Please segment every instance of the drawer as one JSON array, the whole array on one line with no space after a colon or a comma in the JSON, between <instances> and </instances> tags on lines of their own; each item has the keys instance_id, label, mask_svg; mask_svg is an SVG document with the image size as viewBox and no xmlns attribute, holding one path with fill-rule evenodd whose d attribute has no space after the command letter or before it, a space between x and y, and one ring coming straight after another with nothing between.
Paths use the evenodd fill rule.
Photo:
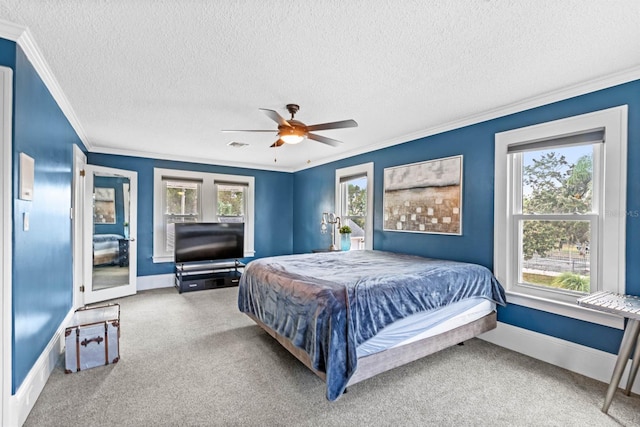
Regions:
<instances>
[{"instance_id":1,"label":"drawer","mask_svg":"<svg viewBox=\"0 0 640 427\"><path fill-rule=\"evenodd\" d=\"M181 285L181 289L183 292L188 291L204 290L205 288L205 281L203 280L183 280Z\"/></svg>"},{"instance_id":2,"label":"drawer","mask_svg":"<svg viewBox=\"0 0 640 427\"><path fill-rule=\"evenodd\" d=\"M237 276L232 276L225 278L225 286L238 286L240 280L240 276L239 275Z\"/></svg>"}]
</instances>

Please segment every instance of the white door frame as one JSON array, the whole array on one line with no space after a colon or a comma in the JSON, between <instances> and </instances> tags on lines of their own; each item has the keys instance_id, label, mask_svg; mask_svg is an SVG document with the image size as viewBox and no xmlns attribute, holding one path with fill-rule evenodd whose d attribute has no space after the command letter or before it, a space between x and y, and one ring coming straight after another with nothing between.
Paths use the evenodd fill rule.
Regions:
<instances>
[{"instance_id":1,"label":"white door frame","mask_svg":"<svg viewBox=\"0 0 640 427\"><path fill-rule=\"evenodd\" d=\"M87 158L80 148L74 144L73 151L72 206L72 211L73 253L73 308L76 309L84 305L84 297L81 288L83 284L84 274L84 248L83 229L84 207L84 175L86 166Z\"/></svg>"},{"instance_id":2,"label":"white door frame","mask_svg":"<svg viewBox=\"0 0 640 427\"><path fill-rule=\"evenodd\" d=\"M2 171L0 177L0 263L2 274L0 278L0 305L1 309L0 328L2 338L0 342L1 379L0 384L0 404L1 410L0 424L9 425L12 419L11 408L9 402L12 386L12 362L11 357L12 335L12 235L12 170L12 83L13 71L6 67L0 67L0 138L2 145L0 152L0 161Z\"/></svg>"}]
</instances>

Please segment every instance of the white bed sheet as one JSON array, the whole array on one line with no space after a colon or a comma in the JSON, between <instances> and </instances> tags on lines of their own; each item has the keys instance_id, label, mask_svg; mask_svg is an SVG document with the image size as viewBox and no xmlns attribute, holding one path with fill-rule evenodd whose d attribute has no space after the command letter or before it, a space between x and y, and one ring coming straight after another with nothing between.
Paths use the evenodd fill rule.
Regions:
<instances>
[{"instance_id":1,"label":"white bed sheet","mask_svg":"<svg viewBox=\"0 0 640 427\"><path fill-rule=\"evenodd\" d=\"M375 336L363 343L357 347L357 357L361 358L387 349L403 345L447 331L474 321L496 310L496 303L483 298L470 298L439 309L415 314L400 320L386 327Z\"/></svg>"}]
</instances>

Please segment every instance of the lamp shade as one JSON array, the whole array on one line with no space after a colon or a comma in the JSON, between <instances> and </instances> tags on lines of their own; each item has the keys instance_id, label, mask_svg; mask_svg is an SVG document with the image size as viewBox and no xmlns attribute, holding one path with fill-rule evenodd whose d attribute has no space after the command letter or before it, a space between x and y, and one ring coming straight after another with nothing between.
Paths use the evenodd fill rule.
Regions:
<instances>
[{"instance_id":1,"label":"lamp shade","mask_svg":"<svg viewBox=\"0 0 640 427\"><path fill-rule=\"evenodd\" d=\"M304 136L299 135L295 135L291 134L293 135L281 135L281 139L286 143L291 144L296 144L301 142L304 138Z\"/></svg>"},{"instance_id":2,"label":"lamp shade","mask_svg":"<svg viewBox=\"0 0 640 427\"><path fill-rule=\"evenodd\" d=\"M296 127L286 128L280 127L279 137L286 143L291 144L296 144L301 142L305 138L306 134L304 130Z\"/></svg>"}]
</instances>

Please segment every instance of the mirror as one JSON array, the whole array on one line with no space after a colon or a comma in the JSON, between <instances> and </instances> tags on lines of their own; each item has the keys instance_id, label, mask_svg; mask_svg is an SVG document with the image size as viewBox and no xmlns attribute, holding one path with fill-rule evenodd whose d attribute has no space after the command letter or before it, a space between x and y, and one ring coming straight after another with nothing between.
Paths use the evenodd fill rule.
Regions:
<instances>
[{"instance_id":1,"label":"mirror","mask_svg":"<svg viewBox=\"0 0 640 427\"><path fill-rule=\"evenodd\" d=\"M130 181L128 177L99 172L93 172L93 234L92 245L93 249L92 276L91 286L93 291L129 285L130 280L130 271L129 260L131 238L130 237Z\"/></svg>"}]
</instances>

